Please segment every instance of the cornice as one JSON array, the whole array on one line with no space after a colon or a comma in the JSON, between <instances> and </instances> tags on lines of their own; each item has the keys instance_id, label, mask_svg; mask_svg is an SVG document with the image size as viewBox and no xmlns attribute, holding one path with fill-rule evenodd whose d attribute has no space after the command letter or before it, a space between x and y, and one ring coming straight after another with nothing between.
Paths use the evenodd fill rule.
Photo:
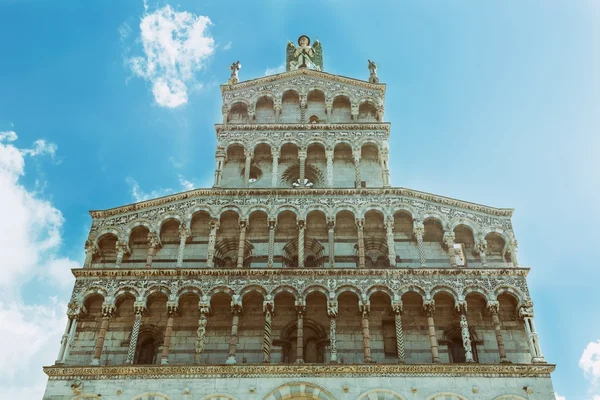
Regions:
<instances>
[{"instance_id":1,"label":"cornice","mask_svg":"<svg viewBox=\"0 0 600 400\"><path fill-rule=\"evenodd\" d=\"M86 268L84 269L71 269L75 278L100 277L204 277L213 276L240 277L265 277L278 276L309 277L314 278L332 276L383 277L390 278L408 276L432 276L436 275L443 276L480 277L514 276L527 277L529 268L506 268L502 269L490 268L483 269L427 268L365 269L346 269L336 268L306 269L253 268L249 269L218 269L188 268L138 269L110 268Z\"/></svg>"},{"instance_id":2,"label":"cornice","mask_svg":"<svg viewBox=\"0 0 600 400\"><path fill-rule=\"evenodd\" d=\"M301 190L293 189L227 189L203 188L184 192L136 203L105 210L90 210L91 218L99 219L164 205L170 203L187 199L206 197L222 196L257 197L257 196L303 198L325 196L376 196L395 195L408 197L460 208L495 216L506 217L512 217L513 209L491 207L441 196L404 188L379 188L347 189L341 188Z\"/></svg>"},{"instance_id":3,"label":"cornice","mask_svg":"<svg viewBox=\"0 0 600 400\"><path fill-rule=\"evenodd\" d=\"M82 379L92 380L123 379L207 378L260 378L281 377L375 377L416 376L449 377L550 377L556 366L552 364L360 364L356 365L348 364L288 364L286 365L170 365L160 366L156 365L120 366L79 366L67 367L61 366L43 367L44 371L51 380Z\"/></svg>"},{"instance_id":4,"label":"cornice","mask_svg":"<svg viewBox=\"0 0 600 400\"><path fill-rule=\"evenodd\" d=\"M278 123L274 124L215 124L216 133L231 131L320 131L365 130L371 130L384 131L389 134L391 126L390 122L384 122L380 123L339 123L317 124L282 124Z\"/></svg>"},{"instance_id":5,"label":"cornice","mask_svg":"<svg viewBox=\"0 0 600 400\"><path fill-rule=\"evenodd\" d=\"M326 79L331 81L343 83L378 91L385 93L386 87L385 83L375 84L369 82L347 77L309 69L298 69L264 77L243 81L233 85L227 84L221 84L221 93L243 89L284 79L303 75Z\"/></svg>"}]
</instances>

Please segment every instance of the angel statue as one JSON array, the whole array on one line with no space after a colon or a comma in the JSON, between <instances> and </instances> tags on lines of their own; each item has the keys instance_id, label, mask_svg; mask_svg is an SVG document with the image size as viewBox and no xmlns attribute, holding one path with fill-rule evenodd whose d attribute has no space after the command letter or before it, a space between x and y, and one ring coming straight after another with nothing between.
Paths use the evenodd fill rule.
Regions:
<instances>
[{"instance_id":1,"label":"angel statue","mask_svg":"<svg viewBox=\"0 0 600 400\"><path fill-rule=\"evenodd\" d=\"M368 60L368 68L370 72L369 81L371 83L379 83L379 79L377 75L377 63L376 65L374 61Z\"/></svg>"},{"instance_id":2,"label":"angel statue","mask_svg":"<svg viewBox=\"0 0 600 400\"><path fill-rule=\"evenodd\" d=\"M235 84L239 82L239 78L238 73L241 68L241 65L239 60L235 62L229 67L231 71L231 75L228 81L229 84Z\"/></svg>"},{"instance_id":3,"label":"angel statue","mask_svg":"<svg viewBox=\"0 0 600 400\"><path fill-rule=\"evenodd\" d=\"M305 35L301 35L298 39L298 47L291 42L289 40L286 51L286 71L295 70L302 68L308 68L320 71L323 69L322 48L319 41L315 40L314 45L310 47L310 38Z\"/></svg>"}]
</instances>

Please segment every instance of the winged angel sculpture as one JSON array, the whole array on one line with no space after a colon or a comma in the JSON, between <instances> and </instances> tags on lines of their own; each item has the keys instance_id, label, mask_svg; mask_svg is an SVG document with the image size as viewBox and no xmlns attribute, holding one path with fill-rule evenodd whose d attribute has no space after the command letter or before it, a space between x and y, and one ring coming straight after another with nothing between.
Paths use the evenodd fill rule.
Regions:
<instances>
[{"instance_id":1,"label":"winged angel sculpture","mask_svg":"<svg viewBox=\"0 0 600 400\"><path fill-rule=\"evenodd\" d=\"M310 46L310 37L303 35L298 38L298 47L291 42L289 40L286 51L286 71L295 70L302 68L308 68L320 71L323 69L322 47L319 41L315 40L313 46Z\"/></svg>"}]
</instances>

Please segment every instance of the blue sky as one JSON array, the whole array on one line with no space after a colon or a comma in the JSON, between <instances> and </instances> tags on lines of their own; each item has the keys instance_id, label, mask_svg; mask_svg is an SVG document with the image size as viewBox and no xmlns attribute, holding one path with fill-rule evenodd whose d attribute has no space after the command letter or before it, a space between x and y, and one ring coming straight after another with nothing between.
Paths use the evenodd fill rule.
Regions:
<instances>
[{"instance_id":1,"label":"blue sky","mask_svg":"<svg viewBox=\"0 0 600 400\"><path fill-rule=\"evenodd\" d=\"M0 340L8 351L0 360L0 387L16 398L40 398L46 380L39 367L54 362L65 321L63 316L73 283L68 269L83 261L83 245L91 221L87 210L108 208L163 194L212 185L215 139L213 124L220 121L220 85L228 79L230 62L241 59L240 80L256 78L283 66L286 42L304 33L323 42L325 71L367 80L367 58L378 62L380 80L387 84L386 120L392 122L391 162L392 184L493 206L515 208L514 225L519 242L521 265L533 267L529 278L542 347L548 362L559 364L553 378L556 392L569 400L600 399L600 343L598 243L600 192L600 4L596 1L417 1L266 1L262 3L208 1L144 2L0 1L0 193L0 250L8 257L0 283ZM177 22L194 35L191 42L178 35L165 46L156 46ZM167 53L174 57L178 68L169 68ZM141 21L155 21L157 25L141 26Z\"/></svg>"}]
</instances>

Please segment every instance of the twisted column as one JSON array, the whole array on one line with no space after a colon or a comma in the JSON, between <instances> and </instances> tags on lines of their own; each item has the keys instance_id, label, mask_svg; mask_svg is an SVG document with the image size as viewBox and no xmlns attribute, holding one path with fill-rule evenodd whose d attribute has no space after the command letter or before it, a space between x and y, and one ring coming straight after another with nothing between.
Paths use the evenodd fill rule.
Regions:
<instances>
[{"instance_id":1,"label":"twisted column","mask_svg":"<svg viewBox=\"0 0 600 400\"><path fill-rule=\"evenodd\" d=\"M212 268L214 265L214 254L216 242L216 237L217 231L220 225L218 219L211 219L210 224L210 231L208 241L207 255L207 259L206 264L207 268Z\"/></svg>"},{"instance_id":2,"label":"twisted column","mask_svg":"<svg viewBox=\"0 0 600 400\"><path fill-rule=\"evenodd\" d=\"M333 149L329 149L325 151L326 155L326 160L327 182L327 186L329 187L333 187L333 165L334 151Z\"/></svg>"},{"instance_id":3,"label":"twisted column","mask_svg":"<svg viewBox=\"0 0 600 400\"><path fill-rule=\"evenodd\" d=\"M500 358L500 363L510 363L510 361L508 360L504 344L499 317L499 301L488 301L487 308L492 318L498 349L499 354Z\"/></svg>"},{"instance_id":4,"label":"twisted column","mask_svg":"<svg viewBox=\"0 0 600 400\"><path fill-rule=\"evenodd\" d=\"M158 246L160 242L158 234L155 232L149 232L147 236L148 245L147 256L145 267L147 268L151 268L153 259L153 257L155 254L156 249Z\"/></svg>"},{"instance_id":5,"label":"twisted column","mask_svg":"<svg viewBox=\"0 0 600 400\"><path fill-rule=\"evenodd\" d=\"M272 160L272 186L273 188L277 187L279 178L278 175L278 168L280 153L279 149L272 148L271 150Z\"/></svg>"},{"instance_id":6,"label":"twisted column","mask_svg":"<svg viewBox=\"0 0 600 400\"><path fill-rule=\"evenodd\" d=\"M364 219L356 219L356 224L358 236L358 242L359 268L365 268L365 259L364 236Z\"/></svg>"},{"instance_id":7,"label":"twisted column","mask_svg":"<svg viewBox=\"0 0 600 400\"><path fill-rule=\"evenodd\" d=\"M329 264L330 268L334 268L335 264L335 252L334 237L335 219L333 218L327 218L328 239L329 255Z\"/></svg>"},{"instance_id":8,"label":"twisted column","mask_svg":"<svg viewBox=\"0 0 600 400\"><path fill-rule=\"evenodd\" d=\"M369 320L370 308L370 303L368 299L364 298L362 300L362 304L359 305L359 310L362 316L362 329L363 343L364 363L372 363L373 361L371 353L370 342Z\"/></svg>"},{"instance_id":9,"label":"twisted column","mask_svg":"<svg viewBox=\"0 0 600 400\"><path fill-rule=\"evenodd\" d=\"M263 363L271 363L272 338L271 329L272 322L272 318L274 311L275 305L271 295L267 295L267 299L263 303L263 312L265 316L265 322L264 327L262 348L263 356Z\"/></svg>"},{"instance_id":10,"label":"twisted column","mask_svg":"<svg viewBox=\"0 0 600 400\"><path fill-rule=\"evenodd\" d=\"M185 247L186 242L189 237L191 236L191 232L187 228L185 223L181 223L179 227L180 240L177 257L177 265L176 263L177 268L181 268L182 266Z\"/></svg>"},{"instance_id":11,"label":"twisted column","mask_svg":"<svg viewBox=\"0 0 600 400\"><path fill-rule=\"evenodd\" d=\"M401 299L395 299L392 303L392 309L394 313L395 317L395 328L398 360L399 363L405 363L405 347L403 331L402 322L402 303Z\"/></svg>"},{"instance_id":12,"label":"twisted column","mask_svg":"<svg viewBox=\"0 0 600 400\"><path fill-rule=\"evenodd\" d=\"M305 124L307 123L306 115L307 107L307 95L305 94L300 94L299 98L300 108L300 114L301 112L300 119L300 123Z\"/></svg>"},{"instance_id":13,"label":"twisted column","mask_svg":"<svg viewBox=\"0 0 600 400\"><path fill-rule=\"evenodd\" d=\"M429 300L424 302L423 306L427 316L427 321L431 352L432 356L432 363L440 363L438 343L435 328L434 318L435 304L434 300Z\"/></svg>"},{"instance_id":14,"label":"twisted column","mask_svg":"<svg viewBox=\"0 0 600 400\"><path fill-rule=\"evenodd\" d=\"M239 224L240 228L240 232L239 241L238 251L237 268L243 268L244 264L244 258L245 240L247 225L247 221L245 220L240 220Z\"/></svg>"},{"instance_id":15,"label":"twisted column","mask_svg":"<svg viewBox=\"0 0 600 400\"><path fill-rule=\"evenodd\" d=\"M251 151L245 151L245 161L244 180L245 180L244 185L247 189L249 187L250 171L251 167L252 155L253 155Z\"/></svg>"},{"instance_id":16,"label":"twisted column","mask_svg":"<svg viewBox=\"0 0 600 400\"><path fill-rule=\"evenodd\" d=\"M414 235L417 240L418 247L420 259L420 263L421 267L426 267L426 260L424 246L423 242L424 232L424 225L422 222L415 219L413 223L413 231Z\"/></svg>"},{"instance_id":17,"label":"twisted column","mask_svg":"<svg viewBox=\"0 0 600 400\"><path fill-rule=\"evenodd\" d=\"M474 359L472 349L471 337L469 329L466 315L467 311L467 305L466 301L462 301L456 304L456 308L460 315L460 321L461 333L463 345L465 352L465 360L468 364L474 362Z\"/></svg>"},{"instance_id":18,"label":"twisted column","mask_svg":"<svg viewBox=\"0 0 600 400\"><path fill-rule=\"evenodd\" d=\"M200 363L201 359L201 355L205 347L206 334L207 318L210 312L210 301L207 295L203 295L199 302L199 312L200 314L198 323L197 336L195 346L195 357L196 363Z\"/></svg>"},{"instance_id":19,"label":"twisted column","mask_svg":"<svg viewBox=\"0 0 600 400\"><path fill-rule=\"evenodd\" d=\"M519 308L519 316L523 321L524 323L531 355L532 355L531 363L547 363L541 351L541 348L539 344L539 336L536 330L533 318L534 316L533 309L533 305L530 301Z\"/></svg>"},{"instance_id":20,"label":"twisted column","mask_svg":"<svg viewBox=\"0 0 600 400\"><path fill-rule=\"evenodd\" d=\"M106 333L109 325L109 321L115 310L114 304L110 304L104 303L102 307L102 320L100 328L95 345L93 358L91 364L92 365L100 365L100 359L102 352Z\"/></svg>"},{"instance_id":21,"label":"twisted column","mask_svg":"<svg viewBox=\"0 0 600 400\"><path fill-rule=\"evenodd\" d=\"M128 351L125 363L128 364L133 364L137 346L137 344L142 315L145 309L145 306L143 302L139 302L135 301L134 306L135 318L130 339Z\"/></svg>"},{"instance_id":22,"label":"twisted column","mask_svg":"<svg viewBox=\"0 0 600 400\"><path fill-rule=\"evenodd\" d=\"M330 343L329 347L330 351L330 363L338 363L337 356L336 329L336 320L338 313L338 304L337 300L328 300L327 307L327 312L330 322Z\"/></svg>"},{"instance_id":23,"label":"twisted column","mask_svg":"<svg viewBox=\"0 0 600 400\"><path fill-rule=\"evenodd\" d=\"M353 158L355 170L355 187L360 189L361 185L360 162L361 157L361 153L360 149L356 150L353 150Z\"/></svg>"},{"instance_id":24,"label":"twisted column","mask_svg":"<svg viewBox=\"0 0 600 400\"><path fill-rule=\"evenodd\" d=\"M297 316L297 337L296 350L297 348L296 355L296 363L304 363L303 352L303 347L304 343L303 338L303 318L306 308L305 303L303 299L298 299L295 304Z\"/></svg>"},{"instance_id":25,"label":"twisted column","mask_svg":"<svg viewBox=\"0 0 600 400\"><path fill-rule=\"evenodd\" d=\"M305 245L304 241L305 227L305 221L303 220L299 220L297 221L298 231L298 267L300 268L304 268L304 258L305 248L304 250Z\"/></svg>"},{"instance_id":26,"label":"twisted column","mask_svg":"<svg viewBox=\"0 0 600 400\"><path fill-rule=\"evenodd\" d=\"M305 188L305 171L306 165L307 151L305 150L299 150L298 155L299 153L299 188Z\"/></svg>"},{"instance_id":27,"label":"twisted column","mask_svg":"<svg viewBox=\"0 0 600 400\"><path fill-rule=\"evenodd\" d=\"M388 255L390 266L394 267L397 266L396 261L396 257L394 237L394 221L393 217L385 220L386 235L388 250Z\"/></svg>"},{"instance_id":28,"label":"twisted column","mask_svg":"<svg viewBox=\"0 0 600 400\"><path fill-rule=\"evenodd\" d=\"M268 220L269 232L268 254L268 258L267 267L270 267L269 268L273 267L274 257L274 243L275 239L276 219Z\"/></svg>"},{"instance_id":29,"label":"twisted column","mask_svg":"<svg viewBox=\"0 0 600 400\"><path fill-rule=\"evenodd\" d=\"M451 267L454 268L458 267L457 266L456 259L456 254L454 246L455 242L455 234L453 231L449 230L444 232L443 236L443 240L448 249L448 253Z\"/></svg>"},{"instance_id":30,"label":"twisted column","mask_svg":"<svg viewBox=\"0 0 600 400\"><path fill-rule=\"evenodd\" d=\"M177 312L178 306L176 302L167 302L167 324L166 326L162 352L161 357L161 364L164 365L168 364L168 357L171 341L174 318Z\"/></svg>"},{"instance_id":31,"label":"twisted column","mask_svg":"<svg viewBox=\"0 0 600 400\"><path fill-rule=\"evenodd\" d=\"M238 295L234 295L232 299L231 305L232 315L233 313L231 336L229 346L229 350L228 359L226 360L226 364L236 364L236 354L237 344L239 340L238 330L239 326L239 320L242 310L242 305L241 300Z\"/></svg>"}]
</instances>

